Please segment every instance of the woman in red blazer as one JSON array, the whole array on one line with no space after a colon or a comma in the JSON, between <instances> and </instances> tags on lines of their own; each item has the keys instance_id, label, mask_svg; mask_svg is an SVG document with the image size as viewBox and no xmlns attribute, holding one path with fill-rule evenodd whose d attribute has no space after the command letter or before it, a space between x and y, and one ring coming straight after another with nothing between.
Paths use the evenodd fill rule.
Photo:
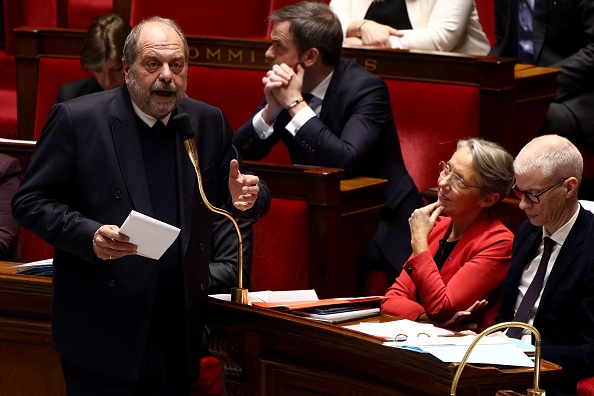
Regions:
<instances>
[{"instance_id":1,"label":"woman in red blazer","mask_svg":"<svg viewBox=\"0 0 594 396\"><path fill-rule=\"evenodd\" d=\"M499 220L493 217L488 209L508 194L514 182L513 159L509 153L497 144L481 139L459 140L456 152L448 162L441 162L438 183L439 192L437 202L414 211L409 220L413 253L403 267L403 271L388 290L382 306L382 312L406 319L432 323L438 326L453 329L472 329L481 330L493 323L499 306L501 285L510 263L513 235Z\"/></svg>"}]
</instances>

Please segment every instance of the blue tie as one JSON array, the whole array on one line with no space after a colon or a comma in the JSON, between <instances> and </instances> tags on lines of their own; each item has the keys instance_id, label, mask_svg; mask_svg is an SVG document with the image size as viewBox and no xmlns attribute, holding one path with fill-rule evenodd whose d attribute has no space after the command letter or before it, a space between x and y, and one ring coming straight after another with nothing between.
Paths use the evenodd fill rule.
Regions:
<instances>
[{"instance_id":1,"label":"blue tie","mask_svg":"<svg viewBox=\"0 0 594 396\"><path fill-rule=\"evenodd\" d=\"M518 62L522 64L534 64L533 26L533 10L528 0L518 0Z\"/></svg>"}]
</instances>

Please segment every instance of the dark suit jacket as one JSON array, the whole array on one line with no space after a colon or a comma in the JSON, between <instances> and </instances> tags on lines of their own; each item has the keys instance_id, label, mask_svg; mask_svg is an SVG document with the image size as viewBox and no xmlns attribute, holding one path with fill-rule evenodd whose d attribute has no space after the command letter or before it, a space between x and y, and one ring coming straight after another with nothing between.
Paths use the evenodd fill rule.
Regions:
<instances>
[{"instance_id":1,"label":"dark suit jacket","mask_svg":"<svg viewBox=\"0 0 594 396\"><path fill-rule=\"evenodd\" d=\"M91 77L84 79L63 83L60 87L57 102L59 103L75 98L93 93L104 91L98 82L95 77Z\"/></svg>"},{"instance_id":2,"label":"dark suit jacket","mask_svg":"<svg viewBox=\"0 0 594 396\"><path fill-rule=\"evenodd\" d=\"M383 253L393 266L399 269L411 253L408 219L412 211L423 203L414 183L404 165L397 133L393 118L388 90L383 80L367 71L354 61L341 59L335 69L322 105L320 116L310 119L294 137L284 128L291 119L287 111L282 111L275 122L273 135L262 141L255 132L251 119L236 132L233 142L245 159L260 160L268 154L274 145L281 141L287 145L293 164L311 164L307 157L314 157L317 165L344 169L347 177L364 176L388 179L389 183L385 193L386 210L383 215L375 240ZM266 105L264 100L258 111Z\"/></svg>"},{"instance_id":3,"label":"dark suit jacket","mask_svg":"<svg viewBox=\"0 0 594 396\"><path fill-rule=\"evenodd\" d=\"M158 276L158 262L136 255L110 261L99 260L92 250L93 233L103 224L121 225L132 209L151 216L153 211L137 128L140 119L135 115L127 89L123 87L71 100L53 106L27 172L13 201L13 214L21 224L55 246L52 317L54 346L61 356L74 363L110 375L131 379L137 376L153 310ZM195 375L199 372L201 342L205 318L213 214L200 199L196 174L180 140L175 148L177 183L179 190L180 245L182 250L188 356L191 373ZM228 186L229 161L237 154L231 144L232 132L221 110L185 97L174 113L188 112L194 126L205 193L213 205L226 204L231 208ZM245 212L232 210L238 216L253 220L262 217L269 208L270 198L267 186L263 182L255 207Z\"/></svg>"},{"instance_id":4,"label":"dark suit jacket","mask_svg":"<svg viewBox=\"0 0 594 396\"><path fill-rule=\"evenodd\" d=\"M544 289L534 323L542 338L542 357L563 366L563 381L551 385L551 390L557 387L563 395L562 389L575 394L577 380L581 378L594 375L594 256L593 252L594 240L594 215L580 207L580 212L577 219L560 251ZM536 227L527 221L518 228L514 241L511 265L503 285L501 306L496 321L501 322L513 320L518 287L524 268L534 257L542 238L542 227ZM550 389L543 385L548 395Z\"/></svg>"},{"instance_id":5,"label":"dark suit jacket","mask_svg":"<svg viewBox=\"0 0 594 396\"><path fill-rule=\"evenodd\" d=\"M237 273L237 242L236 231L232 223L225 217L221 215L215 215L213 222L212 249L209 282L210 294L229 293L231 288L238 286ZM103 91L95 77L63 83L58 94L58 103L82 96ZM236 219L242 233L243 251L243 287L249 289L253 247L253 237L252 222L241 219Z\"/></svg>"},{"instance_id":6,"label":"dark suit jacket","mask_svg":"<svg viewBox=\"0 0 594 396\"><path fill-rule=\"evenodd\" d=\"M11 201L20 183L22 171L18 159L0 153L0 261L14 261L21 262L25 259L19 242L19 236L20 226L12 215L11 208Z\"/></svg>"},{"instance_id":7,"label":"dark suit jacket","mask_svg":"<svg viewBox=\"0 0 594 396\"><path fill-rule=\"evenodd\" d=\"M594 144L594 114L592 110L594 103L594 3L590 0L535 0L533 19L533 31L535 64L539 66L560 68L561 72L557 79L557 101L566 105L577 117L590 144ZM497 41L489 54L494 56L517 57L517 0L495 0L495 26Z\"/></svg>"}]
</instances>

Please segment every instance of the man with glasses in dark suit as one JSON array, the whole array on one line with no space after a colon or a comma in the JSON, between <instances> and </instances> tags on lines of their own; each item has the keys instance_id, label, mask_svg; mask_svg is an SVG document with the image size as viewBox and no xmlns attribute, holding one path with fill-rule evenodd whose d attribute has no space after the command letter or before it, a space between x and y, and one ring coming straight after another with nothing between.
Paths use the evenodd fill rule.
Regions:
<instances>
[{"instance_id":1,"label":"man with glasses in dark suit","mask_svg":"<svg viewBox=\"0 0 594 396\"><path fill-rule=\"evenodd\" d=\"M516 181L513 191L520 199L520 207L529 217L517 230L514 240L511 265L503 285L501 308L497 318L497 322L519 321L531 324L540 332L542 339L542 357L563 367L563 377L542 385L549 395L575 395L577 382L582 378L594 375L594 223L594 215L580 206L577 195L582 176L583 160L579 151L570 141L557 135L545 135L534 139L521 150L514 162ZM528 331L510 327L507 332L508 337L520 338L530 342L532 337Z\"/></svg>"}]
</instances>

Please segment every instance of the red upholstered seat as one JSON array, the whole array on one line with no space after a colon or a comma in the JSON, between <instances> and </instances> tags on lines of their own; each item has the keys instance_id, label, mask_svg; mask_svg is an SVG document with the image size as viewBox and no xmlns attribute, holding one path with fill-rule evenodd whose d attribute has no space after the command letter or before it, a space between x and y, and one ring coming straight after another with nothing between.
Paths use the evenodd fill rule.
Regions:
<instances>
[{"instance_id":1,"label":"red upholstered seat","mask_svg":"<svg viewBox=\"0 0 594 396\"><path fill-rule=\"evenodd\" d=\"M211 356L201 358L201 370L199 379L192 385L192 396L216 396L222 394L222 366L220 361L216 358Z\"/></svg>"},{"instance_id":2,"label":"red upholstered seat","mask_svg":"<svg viewBox=\"0 0 594 396\"><path fill-rule=\"evenodd\" d=\"M266 73L261 70L235 69L206 67L191 65L188 72L188 80L187 93L189 97L205 102L221 109L227 118L234 131L250 120L263 97L263 89L262 78ZM278 143L263 161L268 163L287 164L291 163L288 151L284 145ZM224 53L217 56L226 56Z\"/></svg>"},{"instance_id":3,"label":"red upholstered seat","mask_svg":"<svg viewBox=\"0 0 594 396\"><path fill-rule=\"evenodd\" d=\"M0 138L17 138L18 133L17 130L17 101L16 90L2 90L0 92L0 109L3 109L0 113Z\"/></svg>"},{"instance_id":4,"label":"red upholstered seat","mask_svg":"<svg viewBox=\"0 0 594 396\"><path fill-rule=\"evenodd\" d=\"M579 381L577 386L576 393L577 396L594 396L594 377L588 377L590 378L585 378Z\"/></svg>"},{"instance_id":5,"label":"red upholstered seat","mask_svg":"<svg viewBox=\"0 0 594 396\"><path fill-rule=\"evenodd\" d=\"M192 98L203 101L221 109L227 118L234 131L251 118L263 97L263 88L262 79L265 75L264 71L258 70L219 68L190 65L188 72L188 80L187 95ZM228 56L222 53L216 56Z\"/></svg>"},{"instance_id":6,"label":"red upholstered seat","mask_svg":"<svg viewBox=\"0 0 594 396\"><path fill-rule=\"evenodd\" d=\"M58 27L57 20L57 1L39 0L3 0L4 21L4 25L6 49L8 54L14 54L16 41L13 32L14 28L24 25L33 26L54 27Z\"/></svg>"},{"instance_id":7,"label":"red upholstered seat","mask_svg":"<svg viewBox=\"0 0 594 396\"><path fill-rule=\"evenodd\" d=\"M402 153L407 170L415 182L419 192L436 185L438 176L438 165L440 161L449 159L455 150L458 139L479 136L480 98L478 89L474 87L395 80L386 80L388 87Z\"/></svg>"},{"instance_id":8,"label":"red upholstered seat","mask_svg":"<svg viewBox=\"0 0 594 396\"><path fill-rule=\"evenodd\" d=\"M479 16L479 20L486 35L492 47L496 43L495 30L494 2L495 0L475 0L477 11Z\"/></svg>"},{"instance_id":9,"label":"red upholstered seat","mask_svg":"<svg viewBox=\"0 0 594 396\"><path fill-rule=\"evenodd\" d=\"M103 14L112 12L113 6L113 0L68 0L67 15L67 28L82 29L86 30L88 28L95 18Z\"/></svg>"},{"instance_id":10,"label":"red upholstered seat","mask_svg":"<svg viewBox=\"0 0 594 396\"><path fill-rule=\"evenodd\" d=\"M26 262L33 262L46 259L53 258L54 252L54 247L47 243L26 229L21 227L19 234L19 241L24 253Z\"/></svg>"},{"instance_id":11,"label":"red upholstered seat","mask_svg":"<svg viewBox=\"0 0 594 396\"><path fill-rule=\"evenodd\" d=\"M155 15L171 18L178 22L186 35L201 35L231 37L258 38L265 38L267 31L267 19L269 8L269 1L256 1L234 0L219 1L201 0L177 0L174 8L170 2L158 0L131 0L131 9L130 22L133 27L143 19Z\"/></svg>"},{"instance_id":12,"label":"red upholstered seat","mask_svg":"<svg viewBox=\"0 0 594 396\"><path fill-rule=\"evenodd\" d=\"M38 84L38 95L36 105L34 140L36 140L40 137L50 109L56 102L59 89L62 83L84 78L89 77L93 74L86 71L82 68L78 59L59 58L44 57L39 59Z\"/></svg>"},{"instance_id":13,"label":"red upholstered seat","mask_svg":"<svg viewBox=\"0 0 594 396\"><path fill-rule=\"evenodd\" d=\"M261 220L254 224L254 245L251 276L252 291L275 290L286 290L305 289L308 284L308 246L307 237L308 223L307 206L305 202L278 198L273 198L269 213Z\"/></svg>"}]
</instances>

